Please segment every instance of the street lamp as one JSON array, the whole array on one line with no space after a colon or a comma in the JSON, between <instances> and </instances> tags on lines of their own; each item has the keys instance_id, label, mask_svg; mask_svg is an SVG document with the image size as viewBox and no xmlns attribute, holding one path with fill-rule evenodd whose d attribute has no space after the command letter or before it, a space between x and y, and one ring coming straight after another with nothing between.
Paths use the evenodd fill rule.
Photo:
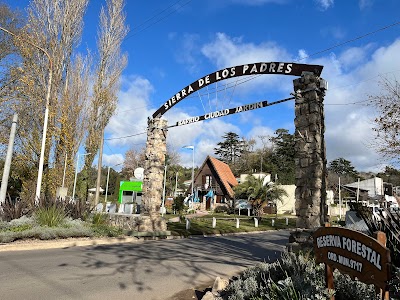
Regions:
<instances>
[{"instance_id":1,"label":"street lamp","mask_svg":"<svg viewBox=\"0 0 400 300\"><path fill-rule=\"evenodd\" d=\"M192 159L192 207L194 210L194 145L191 145L187 146L182 147L186 149L191 149L193 154Z\"/></svg>"},{"instance_id":2,"label":"street lamp","mask_svg":"<svg viewBox=\"0 0 400 300\"><path fill-rule=\"evenodd\" d=\"M107 176L106 185L105 198L105 202L107 202L108 188L109 178L110 168L111 168L109 165L108 168ZM112 167L114 167L122 164L123 163L118 163L120 164L117 164L113 166Z\"/></svg>"},{"instance_id":3,"label":"street lamp","mask_svg":"<svg viewBox=\"0 0 400 300\"><path fill-rule=\"evenodd\" d=\"M76 183L77 179L77 175L79 164L79 157L82 156L88 155L92 153L79 154L78 152L77 156L77 160L75 174L73 190L72 199L74 200L75 195Z\"/></svg>"},{"instance_id":4,"label":"street lamp","mask_svg":"<svg viewBox=\"0 0 400 300\"><path fill-rule=\"evenodd\" d=\"M43 52L47 57L49 61L48 85L47 88L46 101L43 131L41 149L38 172L37 183L35 198L35 203L39 203L38 202L40 198L43 169L44 159L45 145L47 132L47 128L49 111L49 104L50 96L52 81L52 60L48 52L43 48L27 40L17 36L10 31L0 26L0 29L8 34L12 35L12 36L21 40L27 43Z\"/></svg>"}]
</instances>

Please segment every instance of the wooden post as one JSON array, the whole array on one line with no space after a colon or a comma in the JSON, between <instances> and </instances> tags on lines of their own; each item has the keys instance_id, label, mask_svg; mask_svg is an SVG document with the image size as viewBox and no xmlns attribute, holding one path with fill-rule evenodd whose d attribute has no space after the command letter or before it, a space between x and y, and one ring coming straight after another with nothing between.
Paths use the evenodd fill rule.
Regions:
<instances>
[{"instance_id":1,"label":"wooden post","mask_svg":"<svg viewBox=\"0 0 400 300\"><path fill-rule=\"evenodd\" d=\"M259 222L258 218L255 217L254 219L255 225L256 229L257 228L259 224L257 223L259 223L258 220Z\"/></svg>"},{"instance_id":2,"label":"wooden post","mask_svg":"<svg viewBox=\"0 0 400 300\"><path fill-rule=\"evenodd\" d=\"M213 217L212 222L212 228L215 228L216 226L216 219L217 218Z\"/></svg>"},{"instance_id":3,"label":"wooden post","mask_svg":"<svg viewBox=\"0 0 400 300\"><path fill-rule=\"evenodd\" d=\"M334 280L333 273L334 269L329 266L330 265L325 264L325 271L326 287L329 289L334 290ZM330 223L325 223L325 227L331 227ZM335 296L334 295L329 299L331 300L335 300Z\"/></svg>"},{"instance_id":4,"label":"wooden post","mask_svg":"<svg viewBox=\"0 0 400 300\"><path fill-rule=\"evenodd\" d=\"M189 230L190 228L190 222L189 218L186 218L186 230Z\"/></svg>"},{"instance_id":5,"label":"wooden post","mask_svg":"<svg viewBox=\"0 0 400 300\"><path fill-rule=\"evenodd\" d=\"M238 217L237 219L236 217L236 228L239 228L240 224L239 226L240 223L238 222L240 222Z\"/></svg>"},{"instance_id":6,"label":"wooden post","mask_svg":"<svg viewBox=\"0 0 400 300\"><path fill-rule=\"evenodd\" d=\"M387 238L385 233L381 231L376 231L378 232L374 232L374 237L381 245L386 247ZM380 295L382 300L388 300L390 299L389 294L388 288L387 286L385 290L381 289L380 290Z\"/></svg>"}]
</instances>

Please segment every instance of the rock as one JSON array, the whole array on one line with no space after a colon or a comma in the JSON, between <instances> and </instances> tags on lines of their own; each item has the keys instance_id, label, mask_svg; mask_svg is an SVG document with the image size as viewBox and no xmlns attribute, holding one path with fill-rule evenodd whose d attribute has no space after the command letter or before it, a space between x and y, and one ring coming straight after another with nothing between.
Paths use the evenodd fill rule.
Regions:
<instances>
[{"instance_id":1,"label":"rock","mask_svg":"<svg viewBox=\"0 0 400 300\"><path fill-rule=\"evenodd\" d=\"M219 292L225 289L229 283L229 281L224 279L221 279L218 275L215 280L212 289L212 293L215 295L219 294Z\"/></svg>"},{"instance_id":2,"label":"rock","mask_svg":"<svg viewBox=\"0 0 400 300\"><path fill-rule=\"evenodd\" d=\"M212 292L208 291L208 293L207 291L201 299L202 300L214 300L215 298Z\"/></svg>"}]
</instances>

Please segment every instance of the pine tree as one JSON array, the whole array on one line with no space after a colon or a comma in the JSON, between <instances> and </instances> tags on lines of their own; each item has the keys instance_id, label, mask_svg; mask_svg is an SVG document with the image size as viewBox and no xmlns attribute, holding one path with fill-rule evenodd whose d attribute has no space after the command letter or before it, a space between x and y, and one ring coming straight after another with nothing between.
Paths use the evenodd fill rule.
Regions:
<instances>
[{"instance_id":1,"label":"pine tree","mask_svg":"<svg viewBox=\"0 0 400 300\"><path fill-rule=\"evenodd\" d=\"M239 135L233 132L229 132L222 136L224 141L217 143L218 147L214 148L214 153L223 161L230 165L234 166L238 159L241 157L245 150L245 141L239 137Z\"/></svg>"}]
</instances>

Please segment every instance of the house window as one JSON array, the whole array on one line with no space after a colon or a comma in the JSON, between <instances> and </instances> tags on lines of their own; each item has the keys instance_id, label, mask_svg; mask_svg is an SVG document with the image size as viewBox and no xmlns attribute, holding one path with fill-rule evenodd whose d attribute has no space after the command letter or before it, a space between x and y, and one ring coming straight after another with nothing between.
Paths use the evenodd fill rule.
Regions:
<instances>
[{"instance_id":1,"label":"house window","mask_svg":"<svg viewBox=\"0 0 400 300\"><path fill-rule=\"evenodd\" d=\"M203 182L204 186L206 189L211 187L212 185L212 176L210 175L204 175L203 178Z\"/></svg>"},{"instance_id":2,"label":"house window","mask_svg":"<svg viewBox=\"0 0 400 300\"><path fill-rule=\"evenodd\" d=\"M217 195L216 199L216 203L225 203L225 197L220 195Z\"/></svg>"}]
</instances>

